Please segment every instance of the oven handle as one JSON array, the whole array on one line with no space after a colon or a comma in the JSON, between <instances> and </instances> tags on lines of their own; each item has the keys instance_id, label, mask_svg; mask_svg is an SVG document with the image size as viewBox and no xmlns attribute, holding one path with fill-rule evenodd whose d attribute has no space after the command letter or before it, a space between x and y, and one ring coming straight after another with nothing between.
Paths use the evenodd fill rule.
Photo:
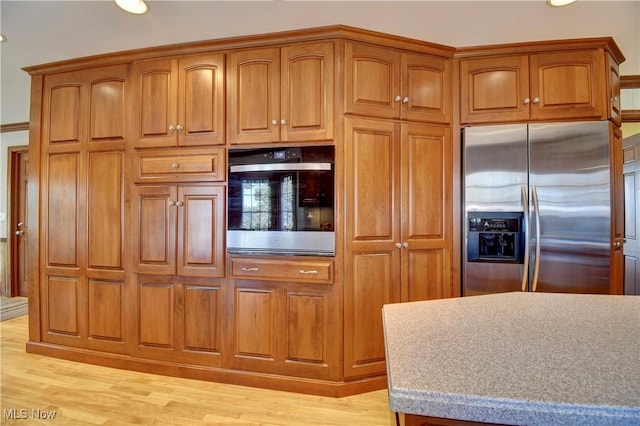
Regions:
<instances>
[{"instance_id":1,"label":"oven handle","mask_svg":"<svg viewBox=\"0 0 640 426\"><path fill-rule=\"evenodd\" d=\"M540 261L541 243L540 238L541 234L540 227L540 220L539 203L536 185L532 185L532 197L534 205L535 214L536 220L536 243L534 273L531 289L532 292L536 292L539 274Z\"/></svg>"},{"instance_id":2,"label":"oven handle","mask_svg":"<svg viewBox=\"0 0 640 426\"><path fill-rule=\"evenodd\" d=\"M526 185L522 185L521 189L521 193L524 219L524 234L526 238L528 238L529 232L529 206ZM527 286L529 271L529 244L528 239L525 243L524 263L522 281L522 292L527 291Z\"/></svg>"},{"instance_id":3,"label":"oven handle","mask_svg":"<svg viewBox=\"0 0 640 426\"><path fill-rule=\"evenodd\" d=\"M230 165L230 173L241 172L252 172L275 171L315 171L332 170L332 163L327 162L317 163L308 162L306 163L278 163L256 164L234 165Z\"/></svg>"}]
</instances>

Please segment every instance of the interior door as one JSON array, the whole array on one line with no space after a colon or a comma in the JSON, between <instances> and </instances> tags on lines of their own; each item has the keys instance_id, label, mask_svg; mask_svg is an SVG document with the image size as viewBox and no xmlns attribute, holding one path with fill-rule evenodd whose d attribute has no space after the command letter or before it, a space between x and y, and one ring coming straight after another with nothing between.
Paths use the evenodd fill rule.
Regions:
<instances>
[{"instance_id":1,"label":"interior door","mask_svg":"<svg viewBox=\"0 0 640 426\"><path fill-rule=\"evenodd\" d=\"M10 268L11 284L10 296L13 297L17 296L28 297L28 262L27 264L28 230L26 220L28 216L28 205L27 201L28 191L27 179L28 177L28 167L29 157L27 147L11 149L11 202L11 215L10 219L11 223L11 264Z\"/></svg>"},{"instance_id":2,"label":"interior door","mask_svg":"<svg viewBox=\"0 0 640 426\"><path fill-rule=\"evenodd\" d=\"M624 254L624 293L629 294L640 295L640 238L639 234L640 230L640 133L627 138L623 139L623 168L624 190L624 212L625 218L623 254Z\"/></svg>"}]
</instances>

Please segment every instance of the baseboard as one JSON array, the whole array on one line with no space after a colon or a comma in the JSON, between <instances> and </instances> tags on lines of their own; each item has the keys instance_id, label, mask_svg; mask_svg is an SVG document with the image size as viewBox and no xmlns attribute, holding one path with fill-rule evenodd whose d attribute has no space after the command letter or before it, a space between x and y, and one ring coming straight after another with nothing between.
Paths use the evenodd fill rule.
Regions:
<instances>
[{"instance_id":1,"label":"baseboard","mask_svg":"<svg viewBox=\"0 0 640 426\"><path fill-rule=\"evenodd\" d=\"M387 388L387 379L385 375L340 382L320 380L254 372L193 365L164 361L135 358L127 355L113 354L40 342L34 342L28 341L26 345L26 352L41 355L77 362L146 373L214 382L283 391L338 398Z\"/></svg>"}]
</instances>

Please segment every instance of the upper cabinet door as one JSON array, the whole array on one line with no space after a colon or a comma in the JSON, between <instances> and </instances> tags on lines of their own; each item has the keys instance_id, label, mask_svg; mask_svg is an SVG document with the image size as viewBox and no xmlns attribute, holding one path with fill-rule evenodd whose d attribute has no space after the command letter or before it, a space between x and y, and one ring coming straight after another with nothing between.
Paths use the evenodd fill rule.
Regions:
<instances>
[{"instance_id":1,"label":"upper cabinet door","mask_svg":"<svg viewBox=\"0 0 640 426\"><path fill-rule=\"evenodd\" d=\"M531 101L529 94L529 81L528 58L526 55L460 60L460 110L462 123L502 122L507 121L527 121L529 117L529 105Z\"/></svg>"},{"instance_id":2,"label":"upper cabinet door","mask_svg":"<svg viewBox=\"0 0 640 426\"><path fill-rule=\"evenodd\" d=\"M609 100L609 119L620 127L622 118L621 101L619 64L609 55L607 55L607 68L609 72L608 85L608 92L607 97Z\"/></svg>"},{"instance_id":3,"label":"upper cabinet door","mask_svg":"<svg viewBox=\"0 0 640 426\"><path fill-rule=\"evenodd\" d=\"M281 85L282 100L281 135L281 141L333 140L334 124L333 110L334 104L334 42L323 43L298 44L282 48L281 57Z\"/></svg>"},{"instance_id":4,"label":"upper cabinet door","mask_svg":"<svg viewBox=\"0 0 640 426\"><path fill-rule=\"evenodd\" d=\"M280 48L266 48L229 53L227 70L228 88L228 134L229 142L233 144L248 143L260 143L277 142L280 138L280 124L281 120L280 111Z\"/></svg>"},{"instance_id":5,"label":"upper cabinet door","mask_svg":"<svg viewBox=\"0 0 640 426\"><path fill-rule=\"evenodd\" d=\"M225 144L224 133L225 107L224 88L224 54L205 54L203 55L194 55L181 58L179 62L179 76L178 113L179 121L177 125L178 145L183 146Z\"/></svg>"},{"instance_id":6,"label":"upper cabinet door","mask_svg":"<svg viewBox=\"0 0 640 426\"><path fill-rule=\"evenodd\" d=\"M423 121L441 123L447 123L451 121L451 98L452 94L451 81L451 61L445 58L409 53L402 53L402 95L401 118L414 121Z\"/></svg>"},{"instance_id":7,"label":"upper cabinet door","mask_svg":"<svg viewBox=\"0 0 640 426\"><path fill-rule=\"evenodd\" d=\"M400 52L394 49L365 44L346 42L345 47L345 88L346 112L355 114L385 118L400 118L400 102L402 98L400 83Z\"/></svg>"},{"instance_id":8,"label":"upper cabinet door","mask_svg":"<svg viewBox=\"0 0 640 426\"><path fill-rule=\"evenodd\" d=\"M224 143L224 54L204 54L187 56L179 59L163 59L137 62L133 64L132 78L133 102L133 128L132 135L135 148L215 145Z\"/></svg>"},{"instance_id":9,"label":"upper cabinet door","mask_svg":"<svg viewBox=\"0 0 640 426\"><path fill-rule=\"evenodd\" d=\"M606 81L604 56L600 50L588 50L568 52L530 55L531 91L531 119L536 120L585 118L600 119L607 119L606 92L607 85Z\"/></svg>"},{"instance_id":10,"label":"upper cabinet door","mask_svg":"<svg viewBox=\"0 0 640 426\"><path fill-rule=\"evenodd\" d=\"M161 59L134 63L132 67L133 112L132 133L134 147L168 147L175 146L177 142L176 129L178 122L177 98L178 86L177 59Z\"/></svg>"}]
</instances>

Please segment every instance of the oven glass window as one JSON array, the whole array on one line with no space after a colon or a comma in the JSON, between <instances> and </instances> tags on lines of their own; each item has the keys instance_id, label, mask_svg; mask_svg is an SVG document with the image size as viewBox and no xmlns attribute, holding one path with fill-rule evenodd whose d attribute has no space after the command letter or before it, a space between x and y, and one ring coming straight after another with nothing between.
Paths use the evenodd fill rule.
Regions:
<instances>
[{"instance_id":1,"label":"oven glass window","mask_svg":"<svg viewBox=\"0 0 640 426\"><path fill-rule=\"evenodd\" d=\"M293 176L289 175L283 177L280 182L281 202L280 208L281 214L281 229L285 231L289 231L294 229L294 197Z\"/></svg>"},{"instance_id":2,"label":"oven glass window","mask_svg":"<svg viewBox=\"0 0 640 426\"><path fill-rule=\"evenodd\" d=\"M242 220L242 228L246 229L263 230L269 229L271 220L271 193L268 179L243 179L241 184L242 190L242 210L241 214Z\"/></svg>"}]
</instances>

